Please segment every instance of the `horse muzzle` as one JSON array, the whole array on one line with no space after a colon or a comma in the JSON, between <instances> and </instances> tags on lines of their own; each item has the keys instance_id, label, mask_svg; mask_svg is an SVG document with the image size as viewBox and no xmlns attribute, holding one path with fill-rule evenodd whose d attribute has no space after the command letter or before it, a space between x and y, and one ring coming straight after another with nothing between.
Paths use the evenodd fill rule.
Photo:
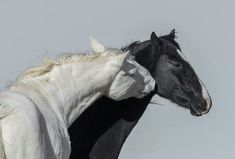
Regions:
<instances>
[{"instance_id":1,"label":"horse muzzle","mask_svg":"<svg viewBox=\"0 0 235 159\"><path fill-rule=\"evenodd\" d=\"M197 104L193 105L195 104L190 105L190 113L194 116L201 116L208 113L210 110L212 106L212 101L209 95L208 98L205 99L204 97L203 102L202 104Z\"/></svg>"}]
</instances>

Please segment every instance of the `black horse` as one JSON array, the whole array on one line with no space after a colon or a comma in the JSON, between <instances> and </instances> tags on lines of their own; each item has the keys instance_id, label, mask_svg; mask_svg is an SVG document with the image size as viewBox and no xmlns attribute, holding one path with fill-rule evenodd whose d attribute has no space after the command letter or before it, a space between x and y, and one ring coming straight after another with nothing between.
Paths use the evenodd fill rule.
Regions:
<instances>
[{"instance_id":1,"label":"black horse","mask_svg":"<svg viewBox=\"0 0 235 159\"><path fill-rule=\"evenodd\" d=\"M178 44L175 40L175 30L171 30L170 34L159 37L153 32L149 40L142 42L135 42L122 49L125 50L129 50L135 56L136 60L143 66L148 69L151 74L156 81L156 87L154 92L152 92L144 98L140 99L131 98L129 99L117 102L105 97L100 98L97 102L83 113L73 124L69 129L71 140L72 151L70 159L117 159L121 149L126 139L146 109L152 97L156 94L168 99L181 106L189 109L192 115L197 116L208 113L212 105L210 97L204 86L197 76L190 64L181 56L181 50Z\"/></svg>"}]
</instances>

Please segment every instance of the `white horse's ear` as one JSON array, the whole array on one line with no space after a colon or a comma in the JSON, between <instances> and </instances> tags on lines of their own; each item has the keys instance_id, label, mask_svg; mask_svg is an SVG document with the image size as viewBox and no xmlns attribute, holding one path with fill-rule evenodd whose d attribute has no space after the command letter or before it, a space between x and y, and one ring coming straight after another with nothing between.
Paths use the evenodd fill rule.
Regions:
<instances>
[{"instance_id":1,"label":"white horse's ear","mask_svg":"<svg viewBox=\"0 0 235 159\"><path fill-rule=\"evenodd\" d=\"M90 36L90 45L93 52L98 53L103 52L107 49L105 47L96 40Z\"/></svg>"}]
</instances>

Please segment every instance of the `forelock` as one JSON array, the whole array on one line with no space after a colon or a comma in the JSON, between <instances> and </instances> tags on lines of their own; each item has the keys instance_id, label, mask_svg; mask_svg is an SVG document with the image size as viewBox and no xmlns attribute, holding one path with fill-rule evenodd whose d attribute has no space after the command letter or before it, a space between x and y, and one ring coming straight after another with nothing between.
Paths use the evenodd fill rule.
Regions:
<instances>
[{"instance_id":1,"label":"forelock","mask_svg":"<svg viewBox=\"0 0 235 159\"><path fill-rule=\"evenodd\" d=\"M179 44L175 39L176 37L173 38L169 35L164 35L159 37L161 38L159 39L163 39L167 41L173 45L179 50L181 51L180 45Z\"/></svg>"}]
</instances>

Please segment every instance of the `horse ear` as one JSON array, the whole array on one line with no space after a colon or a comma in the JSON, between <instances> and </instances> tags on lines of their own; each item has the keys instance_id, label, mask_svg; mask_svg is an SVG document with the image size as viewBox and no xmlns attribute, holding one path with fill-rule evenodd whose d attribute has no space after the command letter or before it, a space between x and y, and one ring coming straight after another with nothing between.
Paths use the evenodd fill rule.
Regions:
<instances>
[{"instance_id":1,"label":"horse ear","mask_svg":"<svg viewBox=\"0 0 235 159\"><path fill-rule=\"evenodd\" d=\"M153 46L158 49L160 50L163 46L163 42L162 41L155 33L156 32L152 32L151 37L150 35L150 40Z\"/></svg>"},{"instance_id":2,"label":"horse ear","mask_svg":"<svg viewBox=\"0 0 235 159\"><path fill-rule=\"evenodd\" d=\"M103 52L107 49L105 47L96 40L90 36L90 45L93 52L98 53Z\"/></svg>"},{"instance_id":3,"label":"horse ear","mask_svg":"<svg viewBox=\"0 0 235 159\"><path fill-rule=\"evenodd\" d=\"M172 29L169 35L167 35L167 37L173 40L176 38L175 32L176 33L175 29Z\"/></svg>"}]
</instances>

